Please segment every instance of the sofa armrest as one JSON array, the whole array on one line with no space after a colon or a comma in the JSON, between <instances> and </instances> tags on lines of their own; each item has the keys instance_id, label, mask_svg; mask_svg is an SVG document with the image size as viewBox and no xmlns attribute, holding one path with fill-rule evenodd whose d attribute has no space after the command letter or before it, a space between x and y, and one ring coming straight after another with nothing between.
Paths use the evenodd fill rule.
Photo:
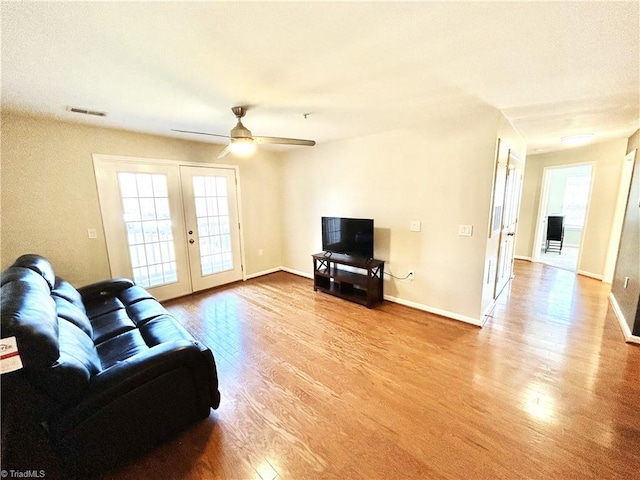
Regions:
<instances>
[{"instance_id":1,"label":"sofa armrest","mask_svg":"<svg viewBox=\"0 0 640 480\"><path fill-rule=\"evenodd\" d=\"M72 429L74 425L93 415L104 406L122 398L135 389L144 388L144 385L154 381L171 371L183 368L187 368L201 378L204 383L200 391L209 396L208 368L198 347L187 340L175 340L177 341L164 343L151 348L147 351L133 356L100 373L92 378L84 400L76 406L70 409L60 418L56 421L55 429L62 431ZM208 403L209 398L199 400Z\"/></svg>"},{"instance_id":2,"label":"sofa armrest","mask_svg":"<svg viewBox=\"0 0 640 480\"><path fill-rule=\"evenodd\" d=\"M115 279L111 279L98 282L84 286L77 289L85 303L103 298L107 298L112 297L118 294L122 291L135 285L131 280L124 278L117 278Z\"/></svg>"},{"instance_id":3,"label":"sofa armrest","mask_svg":"<svg viewBox=\"0 0 640 480\"><path fill-rule=\"evenodd\" d=\"M204 358L197 345L187 340L176 340L176 341L159 344L146 351L133 356L101 372L92 378L84 401L70 411L74 417L83 416L83 411L88 415L92 415L103 405L123 396L128 392L155 380L170 371L182 368L186 368L198 374L209 373ZM205 385L208 390L209 382Z\"/></svg>"},{"instance_id":4,"label":"sofa armrest","mask_svg":"<svg viewBox=\"0 0 640 480\"><path fill-rule=\"evenodd\" d=\"M186 366L193 369L200 368L203 358L198 345L188 340L181 339L159 344L146 351L133 356L112 366L92 378L87 396L92 396L109 392L117 393L151 380L169 370Z\"/></svg>"},{"instance_id":5,"label":"sofa armrest","mask_svg":"<svg viewBox=\"0 0 640 480\"><path fill-rule=\"evenodd\" d=\"M206 418L210 413L210 386L211 380L206 358L195 343L185 340L178 340L161 344L121 362L93 377L85 399L65 412L59 417L51 419L48 426L54 444L61 455L75 464L85 463L108 466L112 463L142 452L171 435L200 419Z\"/></svg>"}]
</instances>

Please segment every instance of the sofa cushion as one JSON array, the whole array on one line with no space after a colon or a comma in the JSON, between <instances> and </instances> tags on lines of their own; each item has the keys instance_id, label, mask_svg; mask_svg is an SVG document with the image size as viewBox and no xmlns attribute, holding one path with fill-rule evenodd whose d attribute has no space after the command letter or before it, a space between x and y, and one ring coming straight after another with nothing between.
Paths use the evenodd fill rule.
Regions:
<instances>
[{"instance_id":1,"label":"sofa cushion","mask_svg":"<svg viewBox=\"0 0 640 480\"><path fill-rule=\"evenodd\" d=\"M79 309L78 307L64 298L52 295L52 297L55 303L58 317L72 323L82 330L89 338L93 338L93 329L89 320L84 311Z\"/></svg>"},{"instance_id":2,"label":"sofa cushion","mask_svg":"<svg viewBox=\"0 0 640 480\"><path fill-rule=\"evenodd\" d=\"M89 377L98 373L102 370L100 361L97 350L91 338L77 326L72 323L61 320L59 323L59 330L60 358L58 363L67 362L82 370L88 381Z\"/></svg>"},{"instance_id":3,"label":"sofa cushion","mask_svg":"<svg viewBox=\"0 0 640 480\"><path fill-rule=\"evenodd\" d=\"M11 267L2 274L3 285L0 289L0 310L2 318L2 338L15 336L23 366L26 370L48 368L59 358L58 331L58 320L55 303L50 294L49 286L40 274L25 268Z\"/></svg>"},{"instance_id":4,"label":"sofa cushion","mask_svg":"<svg viewBox=\"0 0 640 480\"><path fill-rule=\"evenodd\" d=\"M132 305L142 300L148 299L155 300L155 297L154 297L142 287L136 285L126 289L119 293L118 296L125 305Z\"/></svg>"},{"instance_id":5,"label":"sofa cushion","mask_svg":"<svg viewBox=\"0 0 640 480\"><path fill-rule=\"evenodd\" d=\"M151 347L165 342L169 342L182 339L187 340L192 340L193 338L188 332L169 315L161 315L145 322L139 329L142 336L148 346Z\"/></svg>"},{"instance_id":6,"label":"sofa cushion","mask_svg":"<svg viewBox=\"0 0 640 480\"><path fill-rule=\"evenodd\" d=\"M125 332L135 329L136 327L132 320L128 317L127 312L124 308L120 308L120 309L106 313L91 319L94 333L93 338L96 345L119 335Z\"/></svg>"},{"instance_id":7,"label":"sofa cushion","mask_svg":"<svg viewBox=\"0 0 640 480\"><path fill-rule=\"evenodd\" d=\"M96 349L91 339L73 323L61 320L59 326L60 356L52 367L32 372L34 383L43 391L52 398L63 404L70 404L82 398L89 386L90 379L101 371L101 366Z\"/></svg>"},{"instance_id":8,"label":"sofa cushion","mask_svg":"<svg viewBox=\"0 0 640 480\"><path fill-rule=\"evenodd\" d=\"M41 256L33 254L27 254L21 256L14 262L12 266L19 267L24 267L34 271L43 277L48 284L50 289L54 288L56 277L51 263L45 258Z\"/></svg>"},{"instance_id":9,"label":"sofa cushion","mask_svg":"<svg viewBox=\"0 0 640 480\"><path fill-rule=\"evenodd\" d=\"M3 271L0 277L0 287L10 282L17 281L35 281L36 283L40 282L45 289L48 288L48 285L42 276L30 269L23 267L18 267L12 266Z\"/></svg>"},{"instance_id":10,"label":"sofa cushion","mask_svg":"<svg viewBox=\"0 0 640 480\"><path fill-rule=\"evenodd\" d=\"M108 298L102 299L98 302L93 302L90 304L85 304L87 314L90 319L112 312L119 310L124 308L124 304L120 300L119 298L114 296Z\"/></svg>"},{"instance_id":11,"label":"sofa cushion","mask_svg":"<svg viewBox=\"0 0 640 480\"><path fill-rule=\"evenodd\" d=\"M138 330L131 330L110 339L96 346L103 369L108 369L117 363L125 360L137 354L148 350L149 348Z\"/></svg>"},{"instance_id":12,"label":"sofa cushion","mask_svg":"<svg viewBox=\"0 0 640 480\"><path fill-rule=\"evenodd\" d=\"M168 315L168 311L155 299L154 298L141 300L131 305L127 305L127 312L138 328L142 327L145 323L154 318L164 315Z\"/></svg>"},{"instance_id":13,"label":"sofa cushion","mask_svg":"<svg viewBox=\"0 0 640 480\"><path fill-rule=\"evenodd\" d=\"M56 277L56 282L54 288L51 292L52 296L56 296L64 299L71 303L83 312L86 313L86 310L81 296L79 292L67 281L59 277Z\"/></svg>"}]
</instances>

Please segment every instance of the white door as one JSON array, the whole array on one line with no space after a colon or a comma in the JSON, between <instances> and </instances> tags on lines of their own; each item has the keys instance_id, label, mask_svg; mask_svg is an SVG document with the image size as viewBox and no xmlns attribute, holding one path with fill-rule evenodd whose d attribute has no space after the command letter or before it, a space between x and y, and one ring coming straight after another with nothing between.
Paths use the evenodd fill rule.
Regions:
<instances>
[{"instance_id":1,"label":"white door","mask_svg":"<svg viewBox=\"0 0 640 480\"><path fill-rule=\"evenodd\" d=\"M185 220L188 243L189 259L193 291L197 291L236 281L242 279L242 270L240 250L240 225L238 217L235 170L227 169L180 166L184 202Z\"/></svg>"},{"instance_id":2,"label":"white door","mask_svg":"<svg viewBox=\"0 0 640 480\"><path fill-rule=\"evenodd\" d=\"M494 298L497 298L513 275L513 262L515 250L515 236L518 218L522 183L523 173L523 166L521 161L511 152L509 152L507 167L507 172L504 201L504 207L498 254L496 282L494 293Z\"/></svg>"},{"instance_id":3,"label":"white door","mask_svg":"<svg viewBox=\"0 0 640 480\"><path fill-rule=\"evenodd\" d=\"M129 159L96 155L94 162L108 254L112 277L129 277L161 300L178 297L196 291L241 279L242 274L235 168L184 167L170 162L146 163Z\"/></svg>"}]
</instances>

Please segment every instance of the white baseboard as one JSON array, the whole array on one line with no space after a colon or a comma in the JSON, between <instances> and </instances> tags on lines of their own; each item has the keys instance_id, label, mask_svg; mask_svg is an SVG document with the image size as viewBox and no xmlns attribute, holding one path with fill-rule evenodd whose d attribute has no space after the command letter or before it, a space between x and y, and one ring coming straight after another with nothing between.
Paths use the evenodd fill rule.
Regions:
<instances>
[{"instance_id":1,"label":"white baseboard","mask_svg":"<svg viewBox=\"0 0 640 480\"><path fill-rule=\"evenodd\" d=\"M599 274L597 274L581 270L577 270L576 272L577 274L585 276L599 280L603 281L603 275Z\"/></svg>"},{"instance_id":2,"label":"white baseboard","mask_svg":"<svg viewBox=\"0 0 640 480\"><path fill-rule=\"evenodd\" d=\"M482 327L484 322L480 321L480 320L455 313L421 304L396 297L385 295L383 299L396 303L413 308L431 313L477 326Z\"/></svg>"},{"instance_id":3,"label":"white baseboard","mask_svg":"<svg viewBox=\"0 0 640 480\"><path fill-rule=\"evenodd\" d=\"M314 279L313 274L297 270L292 269L287 267L280 267L280 270L303 277L311 279Z\"/></svg>"},{"instance_id":4,"label":"white baseboard","mask_svg":"<svg viewBox=\"0 0 640 480\"><path fill-rule=\"evenodd\" d=\"M633 335L625 318L613 293L609 293L609 300L612 306L615 315L617 319L623 334L626 342L640 344L640 337Z\"/></svg>"},{"instance_id":5,"label":"white baseboard","mask_svg":"<svg viewBox=\"0 0 640 480\"><path fill-rule=\"evenodd\" d=\"M300 276L311 279L313 279L313 275L308 273L296 270L280 266L282 267L277 267L250 274L245 277L245 280L247 280L255 278L277 272L282 271Z\"/></svg>"},{"instance_id":6,"label":"white baseboard","mask_svg":"<svg viewBox=\"0 0 640 480\"><path fill-rule=\"evenodd\" d=\"M266 275L277 272L282 270L282 267L278 267L274 268L258 272L251 274L246 275L245 280L247 280L265 275Z\"/></svg>"},{"instance_id":7,"label":"white baseboard","mask_svg":"<svg viewBox=\"0 0 640 480\"><path fill-rule=\"evenodd\" d=\"M514 255L514 259L523 260L531 262L533 261L532 258L533 257L528 256Z\"/></svg>"}]
</instances>

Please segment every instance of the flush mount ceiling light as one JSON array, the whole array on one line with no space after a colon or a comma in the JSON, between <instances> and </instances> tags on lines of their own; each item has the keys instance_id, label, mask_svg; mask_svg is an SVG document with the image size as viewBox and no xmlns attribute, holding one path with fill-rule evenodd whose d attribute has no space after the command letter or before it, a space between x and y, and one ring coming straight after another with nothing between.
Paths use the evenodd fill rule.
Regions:
<instances>
[{"instance_id":1,"label":"flush mount ceiling light","mask_svg":"<svg viewBox=\"0 0 640 480\"><path fill-rule=\"evenodd\" d=\"M573 135L561 137L560 141L564 144L568 146L577 146L584 145L592 141L594 134L579 134L577 135Z\"/></svg>"}]
</instances>

